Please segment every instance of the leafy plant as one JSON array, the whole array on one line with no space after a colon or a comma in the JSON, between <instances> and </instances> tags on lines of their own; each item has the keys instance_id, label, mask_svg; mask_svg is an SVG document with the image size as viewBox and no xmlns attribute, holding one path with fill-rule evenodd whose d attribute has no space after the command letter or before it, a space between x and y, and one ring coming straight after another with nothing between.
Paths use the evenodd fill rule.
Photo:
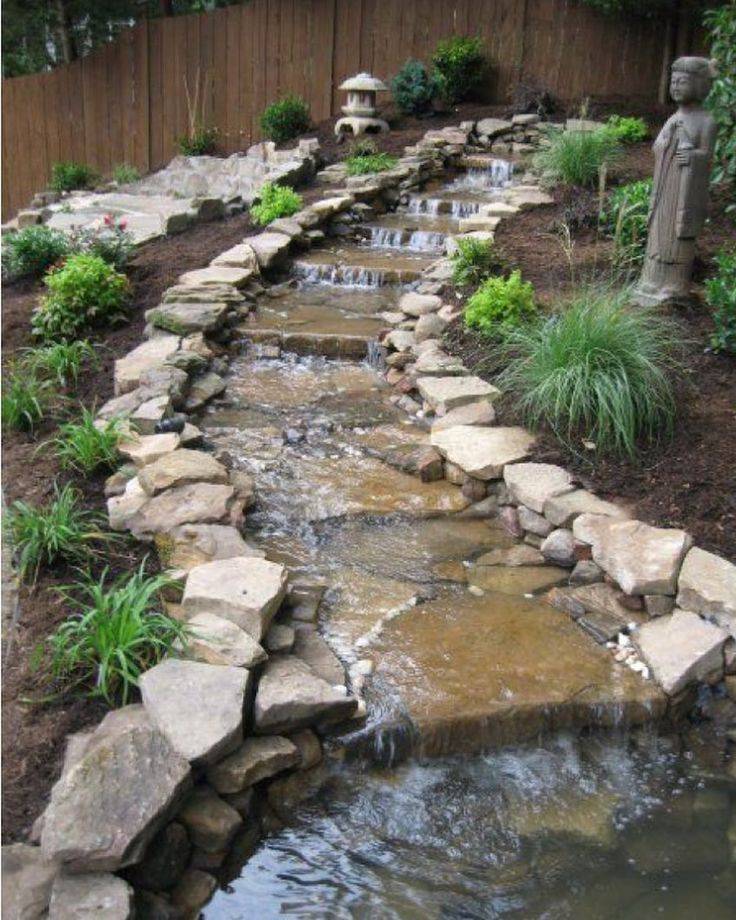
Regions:
<instances>
[{"instance_id":1,"label":"leafy plant","mask_svg":"<svg viewBox=\"0 0 736 920\"><path fill-rule=\"evenodd\" d=\"M422 62L412 59L408 59L391 82L392 92L397 105L402 113L415 116L425 114L432 111L434 98L439 94L439 84L437 78L429 72Z\"/></svg>"},{"instance_id":2,"label":"leafy plant","mask_svg":"<svg viewBox=\"0 0 736 920\"><path fill-rule=\"evenodd\" d=\"M71 342L59 342L51 345L28 349L24 355L22 365L33 375L37 374L43 379L47 379L61 387L76 385L83 363L88 362L94 366L98 363L96 354L90 342L86 340L78 340Z\"/></svg>"},{"instance_id":3,"label":"leafy plant","mask_svg":"<svg viewBox=\"0 0 736 920\"><path fill-rule=\"evenodd\" d=\"M57 192L63 192L88 188L94 185L98 177L96 171L91 167L85 164L71 161L53 163L50 187Z\"/></svg>"},{"instance_id":4,"label":"leafy plant","mask_svg":"<svg viewBox=\"0 0 736 920\"><path fill-rule=\"evenodd\" d=\"M103 226L96 228L84 228L76 232L71 239L71 246L74 251L98 256L118 270L122 270L129 260L135 245L132 234L127 229L127 221L123 218L116 219L112 214L105 214L103 221Z\"/></svg>"},{"instance_id":5,"label":"leafy plant","mask_svg":"<svg viewBox=\"0 0 736 920\"><path fill-rule=\"evenodd\" d=\"M55 497L47 506L37 508L26 502L16 501L7 512L6 519L12 545L16 554L18 575L23 579L35 581L41 567L50 567L60 561L82 564L88 563L95 553L94 543L113 541L117 536L101 530L103 522L102 515L83 509L80 505L81 494L69 484L60 489L55 485Z\"/></svg>"},{"instance_id":6,"label":"leafy plant","mask_svg":"<svg viewBox=\"0 0 736 920\"><path fill-rule=\"evenodd\" d=\"M601 220L614 239L614 262L621 268L634 268L642 263L646 249L648 226L648 217L652 187L652 179L645 179L623 185L613 190L609 197L606 211L601 214Z\"/></svg>"},{"instance_id":7,"label":"leafy plant","mask_svg":"<svg viewBox=\"0 0 736 920\"><path fill-rule=\"evenodd\" d=\"M215 152L217 145L219 134L217 127L206 127L201 125L194 128L190 133L180 136L177 140L177 144L180 154L187 156L200 156L209 155Z\"/></svg>"},{"instance_id":8,"label":"leafy plant","mask_svg":"<svg viewBox=\"0 0 736 920\"><path fill-rule=\"evenodd\" d=\"M606 127L621 143L635 143L644 141L648 136L648 127L646 123L642 118L636 117L621 116L613 113L607 120Z\"/></svg>"},{"instance_id":9,"label":"leafy plant","mask_svg":"<svg viewBox=\"0 0 736 920\"><path fill-rule=\"evenodd\" d=\"M374 173L383 172L393 168L399 160L394 156L384 152L369 154L360 154L347 157L344 161L349 176L364 175Z\"/></svg>"},{"instance_id":10,"label":"leafy plant","mask_svg":"<svg viewBox=\"0 0 736 920\"><path fill-rule=\"evenodd\" d=\"M185 641L188 632L186 625L167 616L158 609L162 592L170 582L166 575L148 576L142 564L139 570L110 582L107 568L97 581L87 576L81 585L68 585L59 592L78 612L60 625L49 641L52 649L52 669L55 677L92 683L91 696L101 696L110 706L126 704L142 673L156 664L170 651L177 640Z\"/></svg>"},{"instance_id":11,"label":"leafy plant","mask_svg":"<svg viewBox=\"0 0 736 920\"><path fill-rule=\"evenodd\" d=\"M676 323L653 310L630 305L630 290L590 289L582 289L559 315L511 330L498 348L505 367L498 379L499 386L514 400L526 423L535 429L546 423L562 441L572 442L577 436L594 442L598 450L634 457L640 437L649 439L672 430L677 408L671 380L679 367L678 355L682 334Z\"/></svg>"},{"instance_id":12,"label":"leafy plant","mask_svg":"<svg viewBox=\"0 0 736 920\"><path fill-rule=\"evenodd\" d=\"M450 106L473 97L479 89L484 79L486 64L482 39L478 37L467 37L455 36L439 42L431 60L435 69L435 75L441 96Z\"/></svg>"},{"instance_id":13,"label":"leafy plant","mask_svg":"<svg viewBox=\"0 0 736 920\"><path fill-rule=\"evenodd\" d=\"M478 284L501 266L501 261L496 252L492 242L471 237L457 239L457 248L451 257L453 265L453 283L458 286L463 285Z\"/></svg>"},{"instance_id":14,"label":"leafy plant","mask_svg":"<svg viewBox=\"0 0 736 920\"><path fill-rule=\"evenodd\" d=\"M595 187L598 183L601 170L614 164L621 154L621 147L615 136L604 127L594 131L562 131L556 130L548 132L549 144L535 155L534 166L549 178L573 186Z\"/></svg>"},{"instance_id":15,"label":"leafy plant","mask_svg":"<svg viewBox=\"0 0 736 920\"><path fill-rule=\"evenodd\" d=\"M51 396L50 383L41 379L20 364L12 369L2 387L1 412L3 429L31 430L43 420Z\"/></svg>"},{"instance_id":16,"label":"leafy plant","mask_svg":"<svg viewBox=\"0 0 736 920\"><path fill-rule=\"evenodd\" d=\"M711 344L714 350L736 355L736 249L730 252L723 250L715 258L717 273L705 281L706 299L713 312L715 331L711 339Z\"/></svg>"},{"instance_id":17,"label":"leafy plant","mask_svg":"<svg viewBox=\"0 0 736 920\"><path fill-rule=\"evenodd\" d=\"M511 273L508 278L494 277L487 278L467 301L464 313L465 322L468 327L477 329L490 337L504 337L509 330L518 326L536 315L533 285L529 282L524 282L518 269Z\"/></svg>"},{"instance_id":18,"label":"leafy plant","mask_svg":"<svg viewBox=\"0 0 736 920\"><path fill-rule=\"evenodd\" d=\"M113 168L112 177L117 184L128 184L138 181L141 177L139 170L134 166L124 163L120 163Z\"/></svg>"},{"instance_id":19,"label":"leafy plant","mask_svg":"<svg viewBox=\"0 0 736 920\"><path fill-rule=\"evenodd\" d=\"M31 322L34 336L47 343L74 339L83 328L120 318L129 289L127 279L98 256L81 253L70 257L63 266L48 273L44 280L49 292L42 300L40 305L33 313Z\"/></svg>"},{"instance_id":20,"label":"leafy plant","mask_svg":"<svg viewBox=\"0 0 736 920\"><path fill-rule=\"evenodd\" d=\"M704 23L710 34L711 47L709 51L716 62L717 74L706 102L719 126L714 159L713 181L728 183L736 191L736 5L727 3L705 12ZM728 209L732 214L736 209L736 204L732 203Z\"/></svg>"},{"instance_id":21,"label":"leafy plant","mask_svg":"<svg viewBox=\"0 0 736 920\"><path fill-rule=\"evenodd\" d=\"M63 423L59 429L59 436L49 443L54 446L62 468L71 469L87 474L102 468L113 468L119 459L118 442L123 433L123 422L118 418L113 418L98 427L95 423L95 416L90 410L83 408L80 421Z\"/></svg>"},{"instance_id":22,"label":"leafy plant","mask_svg":"<svg viewBox=\"0 0 736 920\"><path fill-rule=\"evenodd\" d=\"M42 225L37 225L24 228L15 233L9 234L3 239L2 263L4 275L9 278L32 277L40 276L50 267L65 257L70 249L68 238L61 232Z\"/></svg>"},{"instance_id":23,"label":"leafy plant","mask_svg":"<svg viewBox=\"0 0 736 920\"><path fill-rule=\"evenodd\" d=\"M298 96L290 95L270 105L264 110L260 120L260 126L265 136L277 144L283 144L294 139L308 129L310 124L310 117L309 108L306 102Z\"/></svg>"},{"instance_id":24,"label":"leafy plant","mask_svg":"<svg viewBox=\"0 0 736 920\"><path fill-rule=\"evenodd\" d=\"M278 218L290 216L298 212L302 206L302 197L288 186L283 186L272 183L265 183L259 193L259 201L251 207L250 212L253 219L258 225L265 225Z\"/></svg>"}]
</instances>

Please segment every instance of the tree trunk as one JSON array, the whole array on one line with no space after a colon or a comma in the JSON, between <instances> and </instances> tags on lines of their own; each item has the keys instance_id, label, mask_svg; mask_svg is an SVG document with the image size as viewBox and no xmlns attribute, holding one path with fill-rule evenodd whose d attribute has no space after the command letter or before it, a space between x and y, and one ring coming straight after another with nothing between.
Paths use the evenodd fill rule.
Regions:
<instances>
[{"instance_id":1,"label":"tree trunk","mask_svg":"<svg viewBox=\"0 0 736 920\"><path fill-rule=\"evenodd\" d=\"M71 23L66 6L65 0L54 0L54 6L56 14L56 32L63 62L68 64L77 59L78 55L72 32Z\"/></svg>"}]
</instances>

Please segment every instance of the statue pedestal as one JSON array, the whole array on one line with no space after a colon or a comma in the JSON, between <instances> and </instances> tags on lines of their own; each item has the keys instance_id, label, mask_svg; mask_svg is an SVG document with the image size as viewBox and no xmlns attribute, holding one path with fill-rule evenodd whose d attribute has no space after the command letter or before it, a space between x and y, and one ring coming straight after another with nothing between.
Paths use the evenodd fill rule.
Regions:
<instances>
[{"instance_id":1,"label":"statue pedestal","mask_svg":"<svg viewBox=\"0 0 736 920\"><path fill-rule=\"evenodd\" d=\"M381 119L373 117L353 116L348 116L339 119L335 126L335 134L339 136L345 133L351 133L355 136L367 133L384 133L390 130L388 123Z\"/></svg>"}]
</instances>

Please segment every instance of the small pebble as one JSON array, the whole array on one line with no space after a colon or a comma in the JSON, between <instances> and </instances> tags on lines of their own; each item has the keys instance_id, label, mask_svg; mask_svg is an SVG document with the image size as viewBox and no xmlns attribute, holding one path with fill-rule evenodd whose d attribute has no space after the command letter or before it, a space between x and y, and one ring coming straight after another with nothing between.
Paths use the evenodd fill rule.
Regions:
<instances>
[{"instance_id":1,"label":"small pebble","mask_svg":"<svg viewBox=\"0 0 736 920\"><path fill-rule=\"evenodd\" d=\"M469 593L470 593L477 597L482 597L485 593L482 588L474 585L470 585L468 589Z\"/></svg>"}]
</instances>

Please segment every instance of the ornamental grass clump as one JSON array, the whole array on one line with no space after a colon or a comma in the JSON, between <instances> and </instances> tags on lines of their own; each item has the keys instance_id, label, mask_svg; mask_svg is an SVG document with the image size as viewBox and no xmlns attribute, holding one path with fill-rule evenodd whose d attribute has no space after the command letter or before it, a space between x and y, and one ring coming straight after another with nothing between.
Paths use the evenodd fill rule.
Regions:
<instances>
[{"instance_id":1,"label":"ornamental grass clump","mask_svg":"<svg viewBox=\"0 0 736 920\"><path fill-rule=\"evenodd\" d=\"M571 445L578 439L592 442L599 452L635 457L640 442L671 433L676 415L676 403L673 385L674 374L681 368L679 357L683 333L675 322L655 311L630 304L630 290L584 289L556 316L511 330L498 349L504 366L497 382L518 407L525 422L535 430L546 424L564 442Z\"/></svg>"},{"instance_id":2,"label":"ornamental grass clump","mask_svg":"<svg viewBox=\"0 0 736 920\"><path fill-rule=\"evenodd\" d=\"M52 398L51 384L20 363L13 367L3 382L2 387L1 412L3 429L31 431L42 421L45 416Z\"/></svg>"},{"instance_id":3,"label":"ornamental grass clump","mask_svg":"<svg viewBox=\"0 0 736 920\"><path fill-rule=\"evenodd\" d=\"M161 594L170 583L168 576L147 576L143 565L135 572L111 581L106 568L98 580L86 576L81 583L60 589L59 593L77 612L60 625L49 641L52 653L52 672L57 679L89 686L89 695L102 698L111 706L126 705L142 673L151 668L170 652L177 640L186 641L188 631L186 626L161 612Z\"/></svg>"},{"instance_id":4,"label":"ornamental grass clump","mask_svg":"<svg viewBox=\"0 0 736 920\"><path fill-rule=\"evenodd\" d=\"M129 431L120 418L114 418L96 426L94 413L84 407L79 421L63 423L59 428L59 436L48 443L53 447L63 469L72 469L85 475L101 469L112 469L119 460L118 441Z\"/></svg>"},{"instance_id":5,"label":"ornamental grass clump","mask_svg":"<svg viewBox=\"0 0 736 920\"><path fill-rule=\"evenodd\" d=\"M465 324L470 328L478 330L488 337L501 339L513 329L532 319L536 314L533 285L529 282L523 281L519 270L514 270L508 278L500 277L487 278L467 301L464 313Z\"/></svg>"},{"instance_id":6,"label":"ornamental grass clump","mask_svg":"<svg viewBox=\"0 0 736 920\"><path fill-rule=\"evenodd\" d=\"M264 226L279 218L288 217L298 212L302 206L302 197L290 187L267 183L260 189L258 202L251 206L250 213L255 223Z\"/></svg>"},{"instance_id":7,"label":"ornamental grass clump","mask_svg":"<svg viewBox=\"0 0 736 920\"><path fill-rule=\"evenodd\" d=\"M556 130L548 132L549 144L535 155L534 165L547 179L573 186L596 187L602 170L610 168L621 157L621 145L615 135L604 127L593 131L565 130Z\"/></svg>"},{"instance_id":8,"label":"ornamental grass clump","mask_svg":"<svg viewBox=\"0 0 736 920\"><path fill-rule=\"evenodd\" d=\"M71 342L62 342L25 350L21 366L29 373L49 381L55 385L64 388L76 385L83 366L88 365L94 367L98 366L98 358L91 343L85 339Z\"/></svg>"}]
</instances>

